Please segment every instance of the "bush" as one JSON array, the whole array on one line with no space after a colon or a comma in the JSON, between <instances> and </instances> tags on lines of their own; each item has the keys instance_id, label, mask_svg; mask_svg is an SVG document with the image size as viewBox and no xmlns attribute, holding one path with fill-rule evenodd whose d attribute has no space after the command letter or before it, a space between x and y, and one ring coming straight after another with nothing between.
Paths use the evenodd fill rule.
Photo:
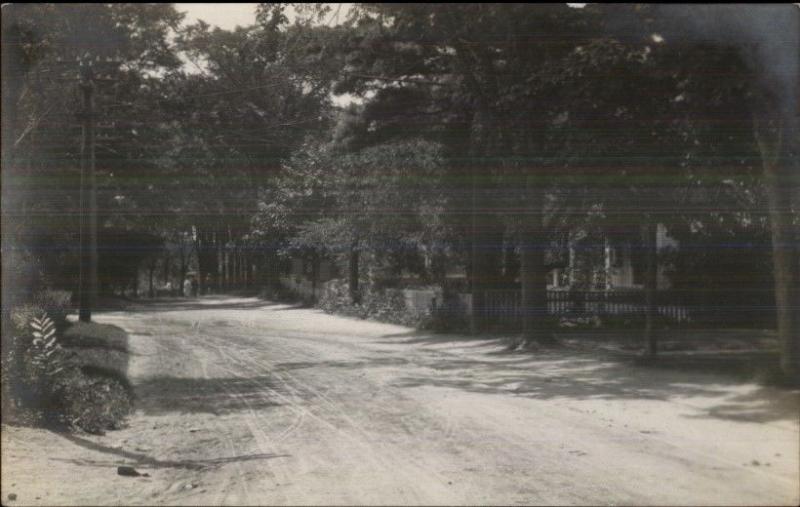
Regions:
<instances>
[{"instance_id":1,"label":"bush","mask_svg":"<svg viewBox=\"0 0 800 507\"><path fill-rule=\"evenodd\" d=\"M48 289L38 292L34 297L34 304L40 308L53 320L57 330L62 332L67 326L67 316L71 308L71 301L72 293L68 291Z\"/></svg>"},{"instance_id":2,"label":"bush","mask_svg":"<svg viewBox=\"0 0 800 507\"><path fill-rule=\"evenodd\" d=\"M327 312L348 316L414 327L421 324L426 315L417 315L407 309L402 291L394 289L378 289L371 287L363 292L361 304L352 304L346 280L332 280L326 283L326 288L316 305Z\"/></svg>"},{"instance_id":3,"label":"bush","mask_svg":"<svg viewBox=\"0 0 800 507\"><path fill-rule=\"evenodd\" d=\"M3 337L2 373L4 417L10 415L23 423L56 423L94 433L117 428L132 407L131 389L123 372L86 364L85 351L108 352L114 356L113 366L120 362L118 356L126 356L126 335L118 327L93 324L76 325L77 331L69 334L77 348L65 347L54 322L40 305L28 304L13 309ZM57 309L67 295L55 293L38 300ZM127 364L127 356L120 361ZM88 336L87 340L80 340L84 336Z\"/></svg>"},{"instance_id":4,"label":"bush","mask_svg":"<svg viewBox=\"0 0 800 507\"><path fill-rule=\"evenodd\" d=\"M39 412L41 416L46 416L56 405L53 394L60 377L70 368L71 354L61 346L57 339L55 324L43 310L31 305L26 305L12 311L12 326L4 344L3 359L3 374L4 394L12 398L19 409ZM10 406L4 405L4 410L8 410Z\"/></svg>"},{"instance_id":5,"label":"bush","mask_svg":"<svg viewBox=\"0 0 800 507\"><path fill-rule=\"evenodd\" d=\"M112 371L95 368L75 368L61 378L54 393L59 402L58 413L63 423L72 428L80 429L89 433L100 434L107 430L118 429L132 408L132 392L127 380Z\"/></svg>"},{"instance_id":6,"label":"bush","mask_svg":"<svg viewBox=\"0 0 800 507\"><path fill-rule=\"evenodd\" d=\"M445 333L462 332L468 330L469 324L466 310L457 298L453 297L445 297L443 304L434 308L429 314L421 319L420 328L438 333Z\"/></svg>"},{"instance_id":7,"label":"bush","mask_svg":"<svg viewBox=\"0 0 800 507\"><path fill-rule=\"evenodd\" d=\"M3 252L3 283L4 287L3 296L3 309L13 309L23 304L32 302L33 295L46 289L46 279L41 261L27 249L11 249L7 252ZM8 317L4 313L4 318Z\"/></svg>"}]
</instances>

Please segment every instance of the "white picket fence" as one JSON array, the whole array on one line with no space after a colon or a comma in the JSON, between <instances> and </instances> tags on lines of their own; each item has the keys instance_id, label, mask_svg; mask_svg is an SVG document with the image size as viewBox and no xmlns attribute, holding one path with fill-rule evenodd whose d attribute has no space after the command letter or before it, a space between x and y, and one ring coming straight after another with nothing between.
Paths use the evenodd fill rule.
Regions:
<instances>
[{"instance_id":1,"label":"white picket fence","mask_svg":"<svg viewBox=\"0 0 800 507\"><path fill-rule=\"evenodd\" d=\"M572 291L558 290L547 290L547 313L551 315L565 315L581 316L637 314L645 311L643 290L615 290L611 291L593 290ZM477 309L481 316L496 323L513 327L521 324L521 295L519 289L485 290L482 307ZM385 289L401 296L409 313L415 315L422 315L444 305L442 290L438 287L424 289ZM324 295L336 290L337 279L318 284L315 288L311 281L294 277L281 277L282 285L307 302L317 301ZM667 294L662 294L657 304L657 312L675 322L686 322L690 320L690 308L672 301ZM448 308L469 317L472 310L473 300L472 294L457 294L457 308Z\"/></svg>"}]
</instances>

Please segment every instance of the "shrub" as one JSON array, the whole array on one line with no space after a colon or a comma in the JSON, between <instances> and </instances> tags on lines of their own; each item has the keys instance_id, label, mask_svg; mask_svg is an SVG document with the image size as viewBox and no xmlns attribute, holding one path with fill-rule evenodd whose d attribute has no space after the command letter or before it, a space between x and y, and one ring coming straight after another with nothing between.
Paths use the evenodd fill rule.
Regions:
<instances>
[{"instance_id":1,"label":"shrub","mask_svg":"<svg viewBox=\"0 0 800 507\"><path fill-rule=\"evenodd\" d=\"M32 295L46 289L46 279L43 266L39 259L29 251L23 248L15 248L3 253L3 283L4 287L3 296L3 309L13 309L21 305L32 301Z\"/></svg>"},{"instance_id":2,"label":"shrub","mask_svg":"<svg viewBox=\"0 0 800 507\"><path fill-rule=\"evenodd\" d=\"M42 309L54 322L56 329L60 332L67 328L67 315L71 308L71 301L72 293L68 291L48 289L38 292L34 297L34 304Z\"/></svg>"},{"instance_id":3,"label":"shrub","mask_svg":"<svg viewBox=\"0 0 800 507\"><path fill-rule=\"evenodd\" d=\"M74 368L66 375L61 377L55 391L56 396L59 401L59 415L63 423L72 428L77 428L90 433L100 434L107 430L118 429L132 408L132 393L127 380L112 371L108 371L95 368Z\"/></svg>"},{"instance_id":4,"label":"shrub","mask_svg":"<svg viewBox=\"0 0 800 507\"><path fill-rule=\"evenodd\" d=\"M445 296L443 304L432 309L430 313L422 318L420 324L420 328L438 333L449 333L466 331L469 327L469 323L466 310L457 298Z\"/></svg>"},{"instance_id":5,"label":"shrub","mask_svg":"<svg viewBox=\"0 0 800 507\"><path fill-rule=\"evenodd\" d=\"M418 326L426 316L415 314L407 309L402 291L394 289L378 289L373 286L363 291L361 304L352 304L346 280L332 280L326 283L326 287L318 301L317 305L326 312L366 319L372 319L384 322L410 326Z\"/></svg>"},{"instance_id":6,"label":"shrub","mask_svg":"<svg viewBox=\"0 0 800 507\"><path fill-rule=\"evenodd\" d=\"M5 340L3 355L3 382L6 395L10 395L19 409L34 411L46 416L57 404L53 397L54 389L60 378L70 366L71 354L58 343L55 325L52 319L41 309L32 305L25 305L12 311L12 324L9 337ZM4 409L11 408L4 405Z\"/></svg>"},{"instance_id":7,"label":"shrub","mask_svg":"<svg viewBox=\"0 0 800 507\"><path fill-rule=\"evenodd\" d=\"M4 333L2 374L4 415L12 415L27 422L56 423L94 433L117 428L132 407L132 391L123 373L99 367L83 365L82 351L99 349L67 349L60 342L55 322L39 305L28 304L12 309L8 334ZM125 333L113 326L94 325L103 337L116 338L108 343L91 343L118 354L125 353L114 348L125 347ZM58 296L51 301L60 302Z\"/></svg>"},{"instance_id":8,"label":"shrub","mask_svg":"<svg viewBox=\"0 0 800 507\"><path fill-rule=\"evenodd\" d=\"M375 318L382 321L413 327L418 326L428 313L416 314L407 308L404 293L400 290L386 290L383 294L383 298L375 298L379 305L376 311Z\"/></svg>"}]
</instances>

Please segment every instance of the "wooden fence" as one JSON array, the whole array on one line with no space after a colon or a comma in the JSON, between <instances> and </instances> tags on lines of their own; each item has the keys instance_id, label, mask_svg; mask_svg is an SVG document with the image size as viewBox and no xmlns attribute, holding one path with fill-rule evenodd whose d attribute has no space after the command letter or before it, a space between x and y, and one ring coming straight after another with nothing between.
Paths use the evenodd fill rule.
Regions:
<instances>
[{"instance_id":1,"label":"wooden fence","mask_svg":"<svg viewBox=\"0 0 800 507\"><path fill-rule=\"evenodd\" d=\"M547 290L547 314L557 316L584 317L618 315L643 315L646 310L644 290L583 290L579 291L559 290ZM476 309L486 322L514 327L521 325L521 291L512 289L484 291L482 308ZM683 323L691 320L691 311L675 294L668 291L658 291L656 295L657 313L668 319L677 323Z\"/></svg>"},{"instance_id":2,"label":"wooden fence","mask_svg":"<svg viewBox=\"0 0 800 507\"><path fill-rule=\"evenodd\" d=\"M691 322L696 325L761 325L765 327L772 325L775 311L771 290L738 290L727 293L702 289L680 290L656 290L656 309L658 314L669 321L680 324ZM579 318L617 316L643 316L646 310L644 290L640 289L586 290L551 290L547 291L547 315ZM460 292L450 292L451 296L446 302L441 289L421 288L417 289L393 289L402 294L406 307L410 313L422 314L436 307L441 311L450 312L454 318L466 318L471 314L473 302L472 294ZM521 327L521 294L519 289L497 289L484 292L481 307L476 309L478 318L491 325L513 328ZM307 302L313 302L334 289L331 282L314 285L304 278L283 276L280 281L286 288Z\"/></svg>"}]
</instances>

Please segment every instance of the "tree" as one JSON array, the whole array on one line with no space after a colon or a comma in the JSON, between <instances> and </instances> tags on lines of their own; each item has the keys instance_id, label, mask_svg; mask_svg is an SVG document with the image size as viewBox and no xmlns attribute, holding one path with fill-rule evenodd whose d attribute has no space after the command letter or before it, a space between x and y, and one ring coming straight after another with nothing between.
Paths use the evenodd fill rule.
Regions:
<instances>
[{"instance_id":1,"label":"tree","mask_svg":"<svg viewBox=\"0 0 800 507\"><path fill-rule=\"evenodd\" d=\"M168 4L136 4L15 4L4 8L4 24L9 13L9 34L17 34L19 43L10 48L3 44L4 56L10 54L16 70L4 75L4 110L8 105L16 113L7 118L4 113L4 133L13 134L13 142L4 143L4 188L13 188L13 199L3 201L16 215L15 226L4 230L16 244L32 244L49 272L75 273L74 264L64 265L77 259L69 253L77 242L76 214L79 183L78 159L79 135L74 115L78 110L76 89L77 57L90 54L94 61L120 57L122 66L112 85L106 82L99 87L97 100L102 133L98 143L99 203L103 212L99 223L122 223L132 196L115 190L114 181L125 181L125 165L142 166L141 148L129 134L129 121L136 117L129 101L134 97L142 99L141 83L155 73L168 72L180 65L167 40L169 32L183 17ZM67 278L56 278L54 283L71 288L75 283Z\"/></svg>"},{"instance_id":2,"label":"tree","mask_svg":"<svg viewBox=\"0 0 800 507\"><path fill-rule=\"evenodd\" d=\"M530 138L538 135L534 120L522 121L514 113L534 113L538 105L546 103L547 97L523 97L519 90L529 89L528 80L544 63L563 56L588 36L592 27L581 14L565 5L494 5L478 4L457 6L368 4L357 7L349 25L353 32L348 41L345 69L335 90L371 96L364 113L373 124L374 137L402 137L412 130L425 129L442 142L450 161L452 180L460 197L451 204L472 219L458 223L463 234L472 239L470 270L474 309L480 314L484 291L494 286L502 236L502 204L509 201L526 203L525 223L540 223L544 201L542 190L526 174L533 174L531 164L519 164L520 157L530 156ZM544 268L542 250L544 228L537 224L525 233L538 239L524 242L523 278L527 280L524 301L527 340L550 340L541 323L546 310Z\"/></svg>"},{"instance_id":3,"label":"tree","mask_svg":"<svg viewBox=\"0 0 800 507\"><path fill-rule=\"evenodd\" d=\"M749 6L745 8L729 6L704 6L690 9L684 6L650 6L639 5L632 7L612 7L608 31L636 39L657 36L668 43L680 41L682 47L710 45L735 51L751 71L752 98L749 102L752 119L752 131L760 149L772 239L774 281L778 332L782 346L781 365L785 378L796 382L800 376L800 320L793 309L800 297L800 273L797 249L792 246L798 240L798 222L796 218L800 209L797 187L798 119L798 49L800 45L800 9L793 5L777 6Z\"/></svg>"},{"instance_id":4,"label":"tree","mask_svg":"<svg viewBox=\"0 0 800 507\"><path fill-rule=\"evenodd\" d=\"M254 260L252 251L260 242L269 263L275 260L270 238L257 235L245 241L250 231L250 218L258 212L257 205L261 189L269 185L281 165L300 145L307 133L316 131L328 123L328 89L330 80L322 79L326 70L325 50L313 34L326 31L298 23L289 25L280 5L266 5L259 8L258 25L230 31L213 29L203 22L186 27L177 38L177 45L202 72L178 75L168 84L171 88L169 110L179 124L167 159L177 185L183 194L181 208L192 207L201 285L216 271L217 286L221 289L241 282L231 273L249 271Z\"/></svg>"},{"instance_id":5,"label":"tree","mask_svg":"<svg viewBox=\"0 0 800 507\"><path fill-rule=\"evenodd\" d=\"M372 257L371 267L378 267L376 256L381 256L395 268L400 268L403 258L412 257L438 239L443 232L440 217L445 201L441 179L442 169L440 149L436 144L418 140L395 141L355 150L341 139L330 142L311 141L284 165L281 175L264 195L256 225L263 234L272 231L286 237L286 251L305 252L316 259L321 253L346 261L352 302L360 301L360 266L363 253ZM342 122L350 117L344 113ZM344 131L340 128L335 131L340 134Z\"/></svg>"}]
</instances>

